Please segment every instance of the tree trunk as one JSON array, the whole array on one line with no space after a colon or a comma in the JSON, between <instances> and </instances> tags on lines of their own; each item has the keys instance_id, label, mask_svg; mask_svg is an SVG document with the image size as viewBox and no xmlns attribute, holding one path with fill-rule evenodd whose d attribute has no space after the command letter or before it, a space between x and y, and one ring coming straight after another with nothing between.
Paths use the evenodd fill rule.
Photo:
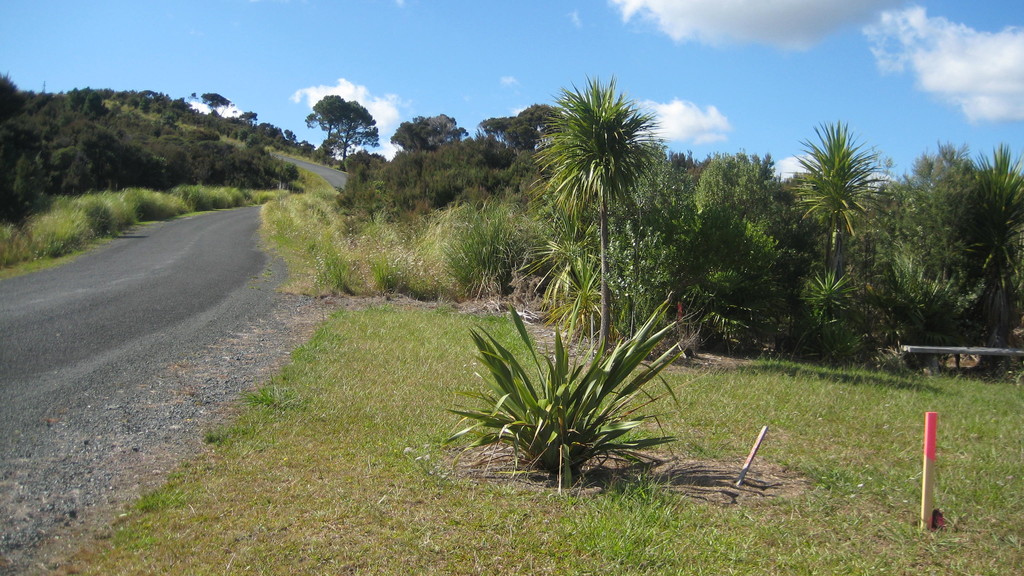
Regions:
<instances>
[{"instance_id":1,"label":"tree trunk","mask_svg":"<svg viewBox=\"0 0 1024 576\"><path fill-rule=\"evenodd\" d=\"M845 233L841 227L835 227L832 236L833 238L829 252L829 258L828 265L836 280L840 279L845 275L844 248Z\"/></svg>"},{"instance_id":2,"label":"tree trunk","mask_svg":"<svg viewBox=\"0 0 1024 576\"><path fill-rule=\"evenodd\" d=\"M608 273L607 251L608 247L608 211L607 196L602 194L600 212L600 255L601 277L601 313L599 339L600 346L606 347L608 343L610 330L610 303L609 290L607 281Z\"/></svg>"}]
</instances>

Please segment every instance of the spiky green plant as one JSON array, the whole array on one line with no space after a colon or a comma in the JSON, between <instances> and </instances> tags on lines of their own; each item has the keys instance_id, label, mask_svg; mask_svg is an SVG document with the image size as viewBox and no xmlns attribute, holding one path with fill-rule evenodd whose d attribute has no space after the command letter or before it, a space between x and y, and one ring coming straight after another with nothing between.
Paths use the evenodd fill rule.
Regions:
<instances>
[{"instance_id":1,"label":"spiky green plant","mask_svg":"<svg viewBox=\"0 0 1024 576\"><path fill-rule=\"evenodd\" d=\"M653 115L643 112L637 104L618 92L614 78L607 85L594 78L584 90L563 90L550 126L547 139L538 156L541 166L551 174L549 186L556 203L571 214L579 215L586 209L597 208L600 236L601 286L601 315L600 338L608 342L610 326L610 295L608 285L608 217L610 204L622 200L662 154L655 132L657 123Z\"/></svg>"},{"instance_id":2,"label":"spiky green plant","mask_svg":"<svg viewBox=\"0 0 1024 576\"><path fill-rule=\"evenodd\" d=\"M877 152L865 148L855 140L845 123L837 123L822 126L815 129L821 144L808 141L803 142L805 154L798 159L804 174L800 175L800 188L801 202L809 215L817 215L826 226L829 234L826 240L826 260L828 268L837 278L844 275L845 237L854 233L854 218L867 213L867 204L877 191L880 181L877 175L879 164Z\"/></svg>"},{"instance_id":3,"label":"spiky green plant","mask_svg":"<svg viewBox=\"0 0 1024 576\"><path fill-rule=\"evenodd\" d=\"M987 323L987 345L995 347L1008 346L1018 303L1019 284L1014 280L1020 268L1021 237L1024 232L1024 157L1013 159L1009 146L1003 145L996 148L991 161L986 157L979 158L976 168L977 182L968 213L968 253L981 262L981 278L983 282L983 306Z\"/></svg>"},{"instance_id":4,"label":"spiky green plant","mask_svg":"<svg viewBox=\"0 0 1024 576\"><path fill-rule=\"evenodd\" d=\"M468 392L468 396L481 402L481 408L451 410L472 424L448 438L449 443L465 436L475 437L470 447L501 443L511 445L522 462L557 475L560 489L569 487L583 464L598 456L617 456L635 460L641 457L635 451L673 441L669 436L642 437L626 435L653 417L638 414L638 410L657 399L644 391L645 386L679 356L673 346L648 365L643 363L670 331L672 326L656 329L664 311L663 306L629 339L619 343L610 353L601 342L586 365L572 360L558 330L555 336L553 357L540 356L520 316L512 309L511 317L528 354L525 362L534 364L530 370L510 351L486 332L472 331L472 337L479 352L478 358L490 374L488 390ZM666 383L666 393L673 395Z\"/></svg>"}]
</instances>

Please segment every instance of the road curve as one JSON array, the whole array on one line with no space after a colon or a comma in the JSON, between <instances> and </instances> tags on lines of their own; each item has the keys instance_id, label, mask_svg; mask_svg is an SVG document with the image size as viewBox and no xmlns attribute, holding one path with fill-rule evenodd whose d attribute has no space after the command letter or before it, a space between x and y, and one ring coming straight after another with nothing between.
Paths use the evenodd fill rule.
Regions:
<instances>
[{"instance_id":1,"label":"road curve","mask_svg":"<svg viewBox=\"0 0 1024 576\"><path fill-rule=\"evenodd\" d=\"M335 188L342 189L346 186L348 178L348 174L344 172L336 170L306 161L288 157L283 155L273 154L276 158L293 164L299 167L310 171L322 177Z\"/></svg>"},{"instance_id":2,"label":"road curve","mask_svg":"<svg viewBox=\"0 0 1024 576\"><path fill-rule=\"evenodd\" d=\"M148 453L150 446L184 434L212 404L198 404L196 393L167 389L166 370L208 350L210 346L261 321L275 305L276 289L284 276L282 265L259 250L259 206L211 213L143 226L63 266L0 281L0 467L0 574L13 568L3 558L38 542L52 525L76 521L82 510L108 501L116 479L108 471L114 459L157 457Z\"/></svg>"}]
</instances>

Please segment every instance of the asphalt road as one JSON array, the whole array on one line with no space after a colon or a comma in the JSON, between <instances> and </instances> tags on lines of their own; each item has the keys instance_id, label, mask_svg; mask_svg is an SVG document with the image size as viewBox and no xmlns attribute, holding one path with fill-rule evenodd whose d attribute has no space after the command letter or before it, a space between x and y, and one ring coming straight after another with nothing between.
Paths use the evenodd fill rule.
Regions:
<instances>
[{"instance_id":1,"label":"asphalt road","mask_svg":"<svg viewBox=\"0 0 1024 576\"><path fill-rule=\"evenodd\" d=\"M51 418L71 418L85 407L117 394L119 389L196 350L255 318L273 301L273 286L254 291L252 284L264 274L270 261L258 246L259 207L204 214L145 226L67 264L48 270L0 281L0 396L0 465L6 457L31 457Z\"/></svg>"},{"instance_id":2,"label":"asphalt road","mask_svg":"<svg viewBox=\"0 0 1024 576\"><path fill-rule=\"evenodd\" d=\"M347 173L325 167L320 165L305 161L275 154L275 157L317 174L324 178L330 184L336 188L342 189L346 186L348 177Z\"/></svg>"}]
</instances>

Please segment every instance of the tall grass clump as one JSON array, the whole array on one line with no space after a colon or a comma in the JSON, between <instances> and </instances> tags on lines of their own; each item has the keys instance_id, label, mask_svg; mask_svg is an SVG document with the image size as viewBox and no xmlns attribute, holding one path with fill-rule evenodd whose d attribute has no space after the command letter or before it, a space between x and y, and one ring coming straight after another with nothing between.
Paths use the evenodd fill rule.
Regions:
<instances>
[{"instance_id":1,"label":"tall grass clump","mask_svg":"<svg viewBox=\"0 0 1024 576\"><path fill-rule=\"evenodd\" d=\"M13 224L5 223L0 223L0 267L5 267L28 259L29 250L26 235L22 233L21 229Z\"/></svg>"},{"instance_id":2,"label":"tall grass clump","mask_svg":"<svg viewBox=\"0 0 1024 576\"><path fill-rule=\"evenodd\" d=\"M5 267L36 259L60 257L85 248L96 239L116 236L139 222L169 219L192 211L243 206L254 200L266 200L288 193L277 191L263 191L251 192L227 187L180 186L169 194L146 189L133 188L118 192L105 191L70 197L57 197L46 200L47 209L31 217L22 225L4 224L0 230L0 265Z\"/></svg>"},{"instance_id":3,"label":"tall grass clump","mask_svg":"<svg viewBox=\"0 0 1024 576\"><path fill-rule=\"evenodd\" d=\"M332 189L288 196L270 202L264 207L263 216L267 231L288 263L291 279L288 290L316 294L327 292L367 295L377 293L403 294L418 299L440 299L452 297L456 292L443 262L443 251L449 239L448 219L437 216L402 222L377 221L361 222L341 211L336 200L338 194Z\"/></svg>"},{"instance_id":4,"label":"tall grass clump","mask_svg":"<svg viewBox=\"0 0 1024 576\"><path fill-rule=\"evenodd\" d=\"M169 219L188 212L189 208L182 198L178 196L140 188L131 188L122 192L126 202L134 206L134 211L138 221L156 221Z\"/></svg>"},{"instance_id":5,"label":"tall grass clump","mask_svg":"<svg viewBox=\"0 0 1024 576\"><path fill-rule=\"evenodd\" d=\"M74 197L69 202L73 207L77 206L84 212L90 228L95 237L106 237L114 235L138 223L135 207L129 203L123 194L112 192L102 192Z\"/></svg>"},{"instance_id":6,"label":"tall grass clump","mask_svg":"<svg viewBox=\"0 0 1024 576\"><path fill-rule=\"evenodd\" d=\"M464 296L474 297L491 294L506 294L511 291L514 281L528 262L528 258L539 244L539 238L519 209L509 203L490 203L478 208L466 205L449 209L448 214L454 221L452 240L443 254L449 271Z\"/></svg>"},{"instance_id":7,"label":"tall grass clump","mask_svg":"<svg viewBox=\"0 0 1024 576\"><path fill-rule=\"evenodd\" d=\"M171 193L180 196L192 211L203 211L232 208L242 206L247 203L247 196L241 189L230 187L213 187L197 185L183 185L172 189Z\"/></svg>"},{"instance_id":8,"label":"tall grass clump","mask_svg":"<svg viewBox=\"0 0 1024 576\"><path fill-rule=\"evenodd\" d=\"M53 258L65 255L85 247L95 236L91 228L89 215L80 207L74 206L67 202L59 202L52 209L29 220L26 227L31 254L30 258Z\"/></svg>"}]
</instances>

